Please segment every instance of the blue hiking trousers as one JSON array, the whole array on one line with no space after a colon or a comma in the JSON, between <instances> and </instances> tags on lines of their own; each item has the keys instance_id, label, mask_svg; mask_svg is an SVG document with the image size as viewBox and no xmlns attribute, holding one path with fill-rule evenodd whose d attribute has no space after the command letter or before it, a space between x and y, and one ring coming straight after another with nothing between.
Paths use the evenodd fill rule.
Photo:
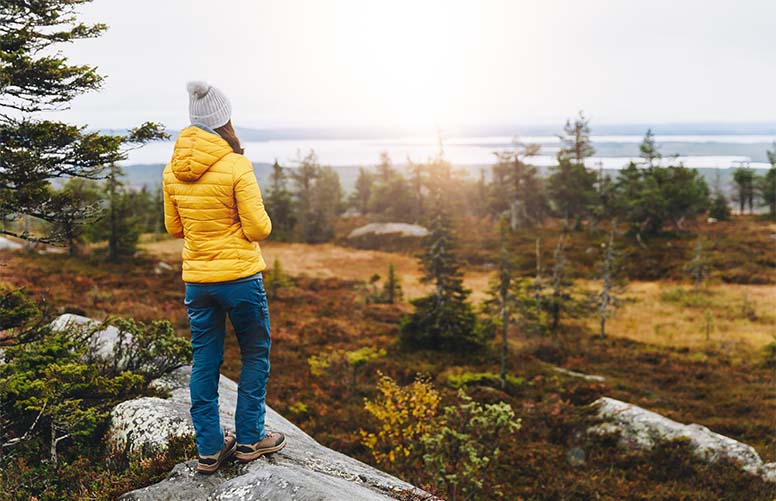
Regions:
<instances>
[{"instance_id":1,"label":"blue hiking trousers","mask_svg":"<svg viewBox=\"0 0 776 501\"><path fill-rule=\"evenodd\" d=\"M237 405L235 413L235 423L237 442L243 444L254 443L264 438L266 386L270 370L270 316L261 273L247 278L229 282L195 284L186 282L185 303L190 323L193 352L193 365L190 383L191 406L190 410L194 426L198 451L200 455L216 454L222 449L224 437L219 418L218 403L218 389L221 365L223 361L227 314L232 324L240 347L242 366L239 381Z\"/></svg>"}]
</instances>

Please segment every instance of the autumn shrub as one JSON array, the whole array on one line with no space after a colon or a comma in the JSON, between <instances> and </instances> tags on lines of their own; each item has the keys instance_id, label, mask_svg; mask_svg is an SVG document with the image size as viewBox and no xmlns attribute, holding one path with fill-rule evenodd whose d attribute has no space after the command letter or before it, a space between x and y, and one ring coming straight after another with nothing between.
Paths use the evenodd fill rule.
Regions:
<instances>
[{"instance_id":1,"label":"autumn shrub","mask_svg":"<svg viewBox=\"0 0 776 501\"><path fill-rule=\"evenodd\" d=\"M480 499L479 495L483 489L484 471L498 461L501 454L501 444L511 435L520 429L521 425L510 405L504 402L483 405L473 400L463 390L459 390L457 404L444 407L442 415L438 418L435 432L421 438L425 448L424 460L426 471L437 491L445 494L447 500ZM497 486L489 486L489 496L502 494Z\"/></svg>"},{"instance_id":2,"label":"autumn shrub","mask_svg":"<svg viewBox=\"0 0 776 501\"><path fill-rule=\"evenodd\" d=\"M419 376L412 384L402 387L388 376L381 376L378 386L379 395L375 400L365 400L365 408L379 423L377 432L360 431L362 443L369 449L376 463L387 470L393 471L416 484L429 486L450 500L477 499L482 489L485 470L497 463L501 454L500 443L521 427L510 405L504 402L483 405L473 400L463 390L459 390L456 402L439 410L441 398L428 379ZM499 489L492 485L488 495L499 495Z\"/></svg>"},{"instance_id":3,"label":"autumn shrub","mask_svg":"<svg viewBox=\"0 0 776 501\"><path fill-rule=\"evenodd\" d=\"M429 437L436 427L435 419L441 398L438 392L426 377L418 376L413 383L406 386L399 386L392 378L381 374L377 387L379 394L374 400L365 400L364 408L379 422L378 431L374 432L360 430L362 444L368 448L376 464L383 469L396 472L413 481L422 477L420 461L424 452L424 444L423 439Z\"/></svg>"}]
</instances>

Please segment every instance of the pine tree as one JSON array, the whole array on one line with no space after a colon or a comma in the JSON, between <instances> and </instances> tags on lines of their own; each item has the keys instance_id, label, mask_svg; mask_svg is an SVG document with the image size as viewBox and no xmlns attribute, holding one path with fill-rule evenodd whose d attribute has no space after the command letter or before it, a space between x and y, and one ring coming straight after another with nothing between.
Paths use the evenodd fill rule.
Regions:
<instances>
[{"instance_id":1,"label":"pine tree","mask_svg":"<svg viewBox=\"0 0 776 501\"><path fill-rule=\"evenodd\" d=\"M372 186L367 210L382 220L408 222L412 221L412 216L406 208L413 206L412 194L407 181L402 174L395 169L389 156L384 152L377 167L374 184Z\"/></svg>"},{"instance_id":2,"label":"pine tree","mask_svg":"<svg viewBox=\"0 0 776 501\"><path fill-rule=\"evenodd\" d=\"M737 190L736 197L739 203L739 210L742 215L748 205L750 214L753 212L754 200L756 192L755 187L757 183L755 172L750 168L739 168L734 171L733 177Z\"/></svg>"},{"instance_id":3,"label":"pine tree","mask_svg":"<svg viewBox=\"0 0 776 501\"><path fill-rule=\"evenodd\" d=\"M760 181L759 186L760 197L764 205L768 207L771 218L776 218L776 140L773 144L773 150L768 150L766 155L771 166L767 173Z\"/></svg>"},{"instance_id":4,"label":"pine tree","mask_svg":"<svg viewBox=\"0 0 776 501\"><path fill-rule=\"evenodd\" d=\"M393 263L389 263L387 277L383 286L382 297L382 302L389 304L394 304L402 301L403 295L401 284L401 282L397 276L395 271L395 267Z\"/></svg>"},{"instance_id":5,"label":"pine tree","mask_svg":"<svg viewBox=\"0 0 776 501\"><path fill-rule=\"evenodd\" d=\"M572 162L566 157L558 156L558 166L552 167L547 183L547 189L549 197L553 204L555 211L564 221L575 219L575 227L579 226L582 219L592 214L598 200L598 195L595 188L596 174L587 170L584 165Z\"/></svg>"},{"instance_id":6,"label":"pine tree","mask_svg":"<svg viewBox=\"0 0 776 501\"><path fill-rule=\"evenodd\" d=\"M294 185L293 198L293 206L297 219L294 233L299 240L306 242L317 241L321 233L319 229L325 222L325 215L317 214L314 209L314 189L316 181L320 175L321 169L317 155L311 150L304 158L298 153L297 167L291 171L291 179Z\"/></svg>"},{"instance_id":7,"label":"pine tree","mask_svg":"<svg viewBox=\"0 0 776 501\"><path fill-rule=\"evenodd\" d=\"M367 169L363 168L359 168L359 174L356 180L354 191L351 195L349 202L351 206L357 210L362 214L366 214L369 208L368 206L372 191L375 181L375 177L373 173Z\"/></svg>"},{"instance_id":8,"label":"pine tree","mask_svg":"<svg viewBox=\"0 0 776 501\"><path fill-rule=\"evenodd\" d=\"M656 160L660 160L662 156L654 139L654 135L651 129L648 129L639 148L640 152L640 157L645 160L646 164L650 167L653 167Z\"/></svg>"},{"instance_id":9,"label":"pine tree","mask_svg":"<svg viewBox=\"0 0 776 501\"><path fill-rule=\"evenodd\" d=\"M720 178L718 173L715 179L715 184L709 209L709 216L719 221L729 220L731 211L727 198L722 191L720 184Z\"/></svg>"},{"instance_id":10,"label":"pine tree","mask_svg":"<svg viewBox=\"0 0 776 501\"><path fill-rule=\"evenodd\" d=\"M108 213L106 218L108 233L108 258L114 262L118 262L121 258L131 256L135 253L141 230L140 222L134 209L132 201L133 195L125 190L122 180L123 172L116 164L111 164L105 186L108 202Z\"/></svg>"},{"instance_id":11,"label":"pine tree","mask_svg":"<svg viewBox=\"0 0 776 501\"><path fill-rule=\"evenodd\" d=\"M586 119L582 111L580 111L573 124L568 119L564 127L564 135L558 135L561 142L561 147L557 157L572 160L577 165L584 165L585 159L592 156L595 152L590 139L589 119Z\"/></svg>"},{"instance_id":12,"label":"pine tree","mask_svg":"<svg viewBox=\"0 0 776 501\"><path fill-rule=\"evenodd\" d=\"M460 351L482 347L486 341L479 327L476 315L468 299L470 291L463 286L461 264L456 253L456 245L447 211L441 201L441 195L437 194L435 198L435 207L429 235L426 239L426 249L421 258L424 273L421 282L434 284L434 291L427 296L411 301L416 311L402 320L401 327L402 339L406 346L439 350Z\"/></svg>"},{"instance_id":13,"label":"pine tree","mask_svg":"<svg viewBox=\"0 0 776 501\"><path fill-rule=\"evenodd\" d=\"M283 167L275 160L270 180L270 186L266 198L266 205L267 211L271 218L273 227L272 236L272 240L285 241L291 238L296 221L296 217L294 209L293 197L287 186L287 176Z\"/></svg>"},{"instance_id":14,"label":"pine tree","mask_svg":"<svg viewBox=\"0 0 776 501\"><path fill-rule=\"evenodd\" d=\"M69 255L74 256L78 251L78 246L87 230L87 225L97 220L102 212L102 197L95 182L78 178L72 178L59 190L55 190L52 194L52 203L54 207L59 207L60 216L57 222L58 226L54 234L67 244Z\"/></svg>"},{"instance_id":15,"label":"pine tree","mask_svg":"<svg viewBox=\"0 0 776 501\"><path fill-rule=\"evenodd\" d=\"M343 199L343 192L337 172L329 166L320 167L319 174L315 180L311 194L312 198L310 209L310 213L307 217L307 223L304 227L303 240L309 243L319 243L331 240L334 235L333 220L344 210Z\"/></svg>"},{"instance_id":16,"label":"pine tree","mask_svg":"<svg viewBox=\"0 0 776 501\"><path fill-rule=\"evenodd\" d=\"M92 66L71 64L58 50L59 44L97 37L107 28L102 24L86 24L78 21L77 8L90 0L50 0L35 2L24 0L8 0L0 3L0 124L0 212L34 217L52 224L55 229L72 223L68 220L78 213L77 209L66 209L67 205L78 206L77 201L68 202L63 194L55 194L51 188L51 180L58 178L77 178L98 179L104 177L104 167L127 158L121 146L131 143L140 143L166 136L158 124L147 123L123 136L114 136L86 131L86 126L78 126L36 117L39 113L67 109L74 98L82 94L99 89L103 79ZM3 227L0 233L38 241L61 242L62 234L33 235L26 231L19 233Z\"/></svg>"}]
</instances>

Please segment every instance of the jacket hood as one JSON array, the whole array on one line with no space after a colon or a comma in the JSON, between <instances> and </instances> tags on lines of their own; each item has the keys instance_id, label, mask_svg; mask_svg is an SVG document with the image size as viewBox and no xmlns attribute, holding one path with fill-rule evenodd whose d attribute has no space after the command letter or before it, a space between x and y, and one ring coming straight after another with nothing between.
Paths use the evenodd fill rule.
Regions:
<instances>
[{"instance_id":1,"label":"jacket hood","mask_svg":"<svg viewBox=\"0 0 776 501\"><path fill-rule=\"evenodd\" d=\"M176 178L182 181L191 182L198 180L211 166L233 151L227 142L218 135L195 126L190 126L181 131L176 141L171 162L171 169Z\"/></svg>"}]
</instances>

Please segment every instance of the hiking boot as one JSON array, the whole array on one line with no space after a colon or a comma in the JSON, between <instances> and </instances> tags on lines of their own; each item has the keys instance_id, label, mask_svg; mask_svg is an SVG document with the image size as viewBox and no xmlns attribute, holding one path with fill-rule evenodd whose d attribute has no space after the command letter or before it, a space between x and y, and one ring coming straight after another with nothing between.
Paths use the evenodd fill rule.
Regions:
<instances>
[{"instance_id":1,"label":"hiking boot","mask_svg":"<svg viewBox=\"0 0 776 501\"><path fill-rule=\"evenodd\" d=\"M267 432L263 439L253 444L237 444L235 457L238 461L245 462L251 461L256 459L263 455L280 451L286 444L285 436L281 433L277 432Z\"/></svg>"},{"instance_id":2,"label":"hiking boot","mask_svg":"<svg viewBox=\"0 0 776 501\"><path fill-rule=\"evenodd\" d=\"M218 470L219 467L235 453L236 447L236 437L232 431L225 434L224 441L224 446L219 453L208 455L200 455L196 469L198 473L207 474L211 474Z\"/></svg>"}]
</instances>

